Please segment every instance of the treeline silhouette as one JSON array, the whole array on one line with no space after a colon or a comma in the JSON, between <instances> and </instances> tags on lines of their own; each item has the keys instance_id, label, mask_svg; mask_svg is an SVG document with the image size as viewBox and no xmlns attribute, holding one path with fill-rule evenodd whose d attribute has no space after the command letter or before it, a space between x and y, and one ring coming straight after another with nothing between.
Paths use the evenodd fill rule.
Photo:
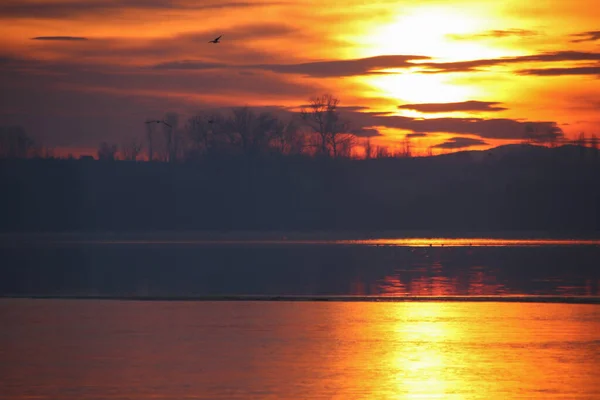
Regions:
<instances>
[{"instance_id":1,"label":"treeline silhouette","mask_svg":"<svg viewBox=\"0 0 600 400\"><path fill-rule=\"evenodd\" d=\"M168 112L162 120L148 120L145 140L134 140L120 146L103 142L98 149L98 158L58 159L34 144L21 128L11 128L0 131L0 230L7 231L275 230L413 230L453 231L538 230L580 232L598 231L600 227L600 168L598 142L594 136L588 141L581 135L574 144L559 146L560 134L528 130L526 141L547 146L526 144L505 146L481 152L467 151L432 157L411 157L410 143L406 140L400 155L392 156L383 148L374 148L364 136L360 144L364 151L362 159L351 157L360 135L371 134L373 130L353 131L339 113L339 100L330 95L312 98L295 119L286 120L268 112L258 112L248 107L233 108L228 115L217 113L195 115L179 129L179 115ZM146 157L140 160L145 142Z\"/></svg>"},{"instance_id":2,"label":"treeline silhouette","mask_svg":"<svg viewBox=\"0 0 600 400\"><path fill-rule=\"evenodd\" d=\"M600 227L600 165L597 149L563 146L554 148L526 145L510 145L483 152L464 152L432 157L404 158L356 159L273 154L260 157L241 154L178 163L133 161L46 159L5 159L0 161L0 183L3 191L0 200L0 226L3 231L130 231L153 230L416 230L421 229L445 231L466 230L538 230L580 232L597 231Z\"/></svg>"}]
</instances>

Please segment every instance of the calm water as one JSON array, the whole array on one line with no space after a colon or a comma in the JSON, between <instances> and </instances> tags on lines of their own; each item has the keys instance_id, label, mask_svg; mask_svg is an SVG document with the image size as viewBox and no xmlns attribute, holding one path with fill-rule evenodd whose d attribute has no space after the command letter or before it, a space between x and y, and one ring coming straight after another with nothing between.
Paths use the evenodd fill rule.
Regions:
<instances>
[{"instance_id":1,"label":"calm water","mask_svg":"<svg viewBox=\"0 0 600 400\"><path fill-rule=\"evenodd\" d=\"M203 237L147 235L108 235L84 237L77 235L1 236L0 242L0 295L8 297L0 300L0 399L466 399L600 399L600 304L432 302L307 302L149 301L20 299L15 296L95 296L175 298L230 295L371 296L401 299L423 296L491 296L498 301L514 296L550 296L554 299L600 299L600 241L481 238L425 239L406 238L248 237Z\"/></svg>"},{"instance_id":2,"label":"calm water","mask_svg":"<svg viewBox=\"0 0 600 400\"><path fill-rule=\"evenodd\" d=\"M0 299L0 399L13 399L366 399L600 399L600 305L555 304L432 302L385 303L299 302L155 302L94 300Z\"/></svg>"},{"instance_id":3,"label":"calm water","mask_svg":"<svg viewBox=\"0 0 600 400\"><path fill-rule=\"evenodd\" d=\"M213 239L192 235L136 235L34 235L0 237L0 295L189 297L194 296L250 295L344 296L351 295L382 296L493 296L524 295L568 297L585 296L600 297L600 240L469 238L363 238L287 237L235 238L225 235Z\"/></svg>"}]
</instances>

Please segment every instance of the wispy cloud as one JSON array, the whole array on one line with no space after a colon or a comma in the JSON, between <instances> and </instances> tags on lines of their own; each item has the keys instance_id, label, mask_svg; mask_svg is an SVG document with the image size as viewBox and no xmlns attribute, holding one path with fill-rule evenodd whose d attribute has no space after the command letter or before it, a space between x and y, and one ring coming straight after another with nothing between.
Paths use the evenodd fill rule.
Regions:
<instances>
[{"instance_id":1,"label":"wispy cloud","mask_svg":"<svg viewBox=\"0 0 600 400\"><path fill-rule=\"evenodd\" d=\"M371 137L382 136L382 135L377 129L371 128L362 128L358 129L354 129L350 131L357 137Z\"/></svg>"},{"instance_id":2,"label":"wispy cloud","mask_svg":"<svg viewBox=\"0 0 600 400\"><path fill-rule=\"evenodd\" d=\"M367 58L355 59L320 61L296 64L274 64L248 65L249 68L264 69L279 73L296 74L314 77L338 77L377 74L377 70L393 68L407 68L416 66L410 61L421 60L427 60L431 57L412 55L386 55Z\"/></svg>"},{"instance_id":3,"label":"wispy cloud","mask_svg":"<svg viewBox=\"0 0 600 400\"><path fill-rule=\"evenodd\" d=\"M431 57L410 55L386 55L359 59L337 60L320 61L294 64L255 64L237 65L238 68L263 70L286 74L294 74L315 77L339 77L378 74L377 70L393 68L406 68L416 66L411 60L427 60ZM155 65L154 68L165 69L206 69L208 64L204 62L184 61L172 61Z\"/></svg>"},{"instance_id":4,"label":"wispy cloud","mask_svg":"<svg viewBox=\"0 0 600 400\"><path fill-rule=\"evenodd\" d=\"M466 61L444 63L430 62L419 64L432 69L424 72L431 73L462 72L476 71L479 68L500 65L538 62L561 62L584 61L593 61L600 60L600 53L592 52L564 51L558 51L524 56L488 59L481 59Z\"/></svg>"},{"instance_id":5,"label":"wispy cloud","mask_svg":"<svg viewBox=\"0 0 600 400\"><path fill-rule=\"evenodd\" d=\"M587 31L589 32L584 32L570 35L576 38L571 40L572 43L577 43L595 41L600 40L600 31Z\"/></svg>"},{"instance_id":6,"label":"wispy cloud","mask_svg":"<svg viewBox=\"0 0 600 400\"><path fill-rule=\"evenodd\" d=\"M35 37L30 39L32 40L53 41L85 41L89 39L85 37L69 36L38 36L40 37Z\"/></svg>"},{"instance_id":7,"label":"wispy cloud","mask_svg":"<svg viewBox=\"0 0 600 400\"><path fill-rule=\"evenodd\" d=\"M536 132L542 132L557 138L563 137L563 133L554 121L536 121L526 122L514 119L500 118L493 119L475 118L430 118L426 119L389 115L385 116L377 113L354 113L351 120L357 124L364 126L380 126L405 130L414 133L428 132L433 133L447 133L465 135L476 135L484 139L522 140L528 137L528 128L534 127Z\"/></svg>"},{"instance_id":8,"label":"wispy cloud","mask_svg":"<svg viewBox=\"0 0 600 400\"><path fill-rule=\"evenodd\" d=\"M222 63L204 62L202 61L184 60L181 61L177 61L161 63L152 66L152 69L156 69L175 70L202 70L223 68L228 65Z\"/></svg>"},{"instance_id":9,"label":"wispy cloud","mask_svg":"<svg viewBox=\"0 0 600 400\"><path fill-rule=\"evenodd\" d=\"M454 137L444 142L431 147L437 148L448 149L459 149L489 144L483 140L479 139L463 137Z\"/></svg>"},{"instance_id":10,"label":"wispy cloud","mask_svg":"<svg viewBox=\"0 0 600 400\"><path fill-rule=\"evenodd\" d=\"M415 138L421 138L429 136L425 133L421 132L415 132L413 133L409 133L405 135L405 137L410 139Z\"/></svg>"},{"instance_id":11,"label":"wispy cloud","mask_svg":"<svg viewBox=\"0 0 600 400\"><path fill-rule=\"evenodd\" d=\"M489 59L482 59L454 62L429 62L430 57L414 55L388 55L357 59L331 60L289 64L277 64L273 63L236 65L238 68L267 70L278 73L300 75L321 78L354 76L378 74L388 74L381 70L419 68L421 73L439 73L475 71L479 68L508 64L560 62L589 61L600 60L600 53L590 52L561 51L555 52L536 54L524 56ZM205 62L178 60L155 65L155 68L164 69L205 69L210 66ZM495 107L495 111L500 111L500 107ZM467 103L467 107L476 105ZM486 111L494 111L492 108Z\"/></svg>"},{"instance_id":12,"label":"wispy cloud","mask_svg":"<svg viewBox=\"0 0 600 400\"><path fill-rule=\"evenodd\" d=\"M519 73L523 75L550 76L558 76L581 75L596 75L600 76L600 66L591 66L587 67L558 68L532 69L520 70Z\"/></svg>"},{"instance_id":13,"label":"wispy cloud","mask_svg":"<svg viewBox=\"0 0 600 400\"><path fill-rule=\"evenodd\" d=\"M487 39L494 38L521 37L530 37L539 35L539 32L523 29L508 29L504 30L493 30L470 34L450 34L446 36L452 39L459 40Z\"/></svg>"},{"instance_id":14,"label":"wispy cloud","mask_svg":"<svg viewBox=\"0 0 600 400\"><path fill-rule=\"evenodd\" d=\"M507 109L498 105L502 103L496 102L492 102L476 101L472 100L472 101L449 103L432 103L410 104L406 104L398 106L399 109L406 109L413 110L425 113L435 113L452 112L469 111L473 112L494 111L502 111Z\"/></svg>"},{"instance_id":15,"label":"wispy cloud","mask_svg":"<svg viewBox=\"0 0 600 400\"><path fill-rule=\"evenodd\" d=\"M182 10L208 10L225 9L244 8L284 4L281 2L263 2L241 1L220 2L216 1L199 1L185 0L176 2L161 0L129 0L125 2L110 0L89 0L82 2L48 1L44 2L27 0L5 0L0 6L0 16L16 18L47 18L56 19L67 18L85 15L93 15L99 12L105 13L110 12L118 13L126 9L155 10L177 9Z\"/></svg>"}]
</instances>

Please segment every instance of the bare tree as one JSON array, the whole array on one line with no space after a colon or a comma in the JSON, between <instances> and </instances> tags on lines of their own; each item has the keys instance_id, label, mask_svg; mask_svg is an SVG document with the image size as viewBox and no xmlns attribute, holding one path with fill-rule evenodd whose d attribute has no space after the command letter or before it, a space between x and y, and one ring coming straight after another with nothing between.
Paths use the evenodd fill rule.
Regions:
<instances>
[{"instance_id":1,"label":"bare tree","mask_svg":"<svg viewBox=\"0 0 600 400\"><path fill-rule=\"evenodd\" d=\"M332 146L334 150L334 157L339 157L350 158L352 155L352 151L356 144L356 137L352 134L343 134L341 135L336 135L334 145Z\"/></svg>"},{"instance_id":2,"label":"bare tree","mask_svg":"<svg viewBox=\"0 0 600 400\"><path fill-rule=\"evenodd\" d=\"M433 150L433 146L428 146L427 156L430 157L432 157L434 154Z\"/></svg>"},{"instance_id":3,"label":"bare tree","mask_svg":"<svg viewBox=\"0 0 600 400\"><path fill-rule=\"evenodd\" d=\"M188 119L186 126L187 135L190 145L188 156L193 158L209 154L220 151L225 147L230 145L231 139L228 135L227 129L227 120L219 113L215 113L207 114L200 112Z\"/></svg>"},{"instance_id":4,"label":"bare tree","mask_svg":"<svg viewBox=\"0 0 600 400\"><path fill-rule=\"evenodd\" d=\"M155 124L153 123L148 123L149 121L148 119L146 122L146 133L147 147L147 151L148 161L152 161L154 158L154 152L153 154L154 149L153 144L154 146L154 134Z\"/></svg>"},{"instance_id":5,"label":"bare tree","mask_svg":"<svg viewBox=\"0 0 600 400\"><path fill-rule=\"evenodd\" d=\"M406 136L405 136L402 143L402 149L399 156L408 158L412 157L412 146L410 137Z\"/></svg>"},{"instance_id":6,"label":"bare tree","mask_svg":"<svg viewBox=\"0 0 600 400\"><path fill-rule=\"evenodd\" d=\"M365 159L370 159L373 157L373 153L374 149L371 143L371 141L370 137L367 137L363 142L363 146L365 155Z\"/></svg>"},{"instance_id":7,"label":"bare tree","mask_svg":"<svg viewBox=\"0 0 600 400\"><path fill-rule=\"evenodd\" d=\"M387 147L383 146L377 146L376 149L376 158L386 158L390 157L390 153Z\"/></svg>"},{"instance_id":8,"label":"bare tree","mask_svg":"<svg viewBox=\"0 0 600 400\"><path fill-rule=\"evenodd\" d=\"M226 129L232 140L232 144L236 145L241 149L244 154L258 154L265 151L268 147L274 133L277 123L277 118L267 112L256 114L253 110L248 107L237 107L232 110L232 115L226 122Z\"/></svg>"},{"instance_id":9,"label":"bare tree","mask_svg":"<svg viewBox=\"0 0 600 400\"><path fill-rule=\"evenodd\" d=\"M332 155L328 146L331 146L334 157L337 152L337 147L341 140L346 140L336 136L346 134L347 130L346 124L340 121L338 109L339 99L334 97L330 94L325 94L319 97L310 98L308 106L301 107L301 117L306 124L311 127L313 131L319 135L320 141L319 153L323 155Z\"/></svg>"},{"instance_id":10,"label":"bare tree","mask_svg":"<svg viewBox=\"0 0 600 400\"><path fill-rule=\"evenodd\" d=\"M579 147L580 157L583 159L585 157L586 149L586 140L585 133L581 132L578 136L577 140L575 141L575 145Z\"/></svg>"},{"instance_id":11,"label":"bare tree","mask_svg":"<svg viewBox=\"0 0 600 400\"><path fill-rule=\"evenodd\" d=\"M537 144L546 145L550 147L555 147L564 137L564 133L561 128L555 125L550 126L545 129L540 129L538 125L530 124L525 125L525 143L533 143Z\"/></svg>"},{"instance_id":12,"label":"bare tree","mask_svg":"<svg viewBox=\"0 0 600 400\"><path fill-rule=\"evenodd\" d=\"M97 153L98 159L101 160L115 160L117 151L117 146L113 144L114 145L109 145L108 143L104 142L102 142L99 147Z\"/></svg>"},{"instance_id":13,"label":"bare tree","mask_svg":"<svg viewBox=\"0 0 600 400\"><path fill-rule=\"evenodd\" d=\"M306 146L306 141L304 136L295 120L284 121L280 119L277 119L274 125L271 137L271 147L275 149L278 153L290 155L293 154L301 154Z\"/></svg>"},{"instance_id":14,"label":"bare tree","mask_svg":"<svg viewBox=\"0 0 600 400\"><path fill-rule=\"evenodd\" d=\"M596 150L594 153L595 157L596 156L598 155L599 143L597 136L594 134L592 134L590 140L590 144L592 149Z\"/></svg>"},{"instance_id":15,"label":"bare tree","mask_svg":"<svg viewBox=\"0 0 600 400\"><path fill-rule=\"evenodd\" d=\"M180 144L179 131L176 129L178 128L179 116L176 112L169 112L165 114L163 126L163 133L165 140L164 153L164 157L165 161L170 162L176 161L178 150Z\"/></svg>"},{"instance_id":16,"label":"bare tree","mask_svg":"<svg viewBox=\"0 0 600 400\"><path fill-rule=\"evenodd\" d=\"M195 155L206 154L211 146L211 134L212 128L207 117L201 114L197 114L188 119L186 127L187 133L191 143L192 148L189 150Z\"/></svg>"},{"instance_id":17,"label":"bare tree","mask_svg":"<svg viewBox=\"0 0 600 400\"><path fill-rule=\"evenodd\" d=\"M121 146L123 159L125 160L136 161L140 153L143 146L142 143L135 139L133 139L126 143Z\"/></svg>"},{"instance_id":18,"label":"bare tree","mask_svg":"<svg viewBox=\"0 0 600 400\"><path fill-rule=\"evenodd\" d=\"M0 127L0 158L25 158L29 156L34 149L34 142L25 132L23 128L19 126L13 126L9 127Z\"/></svg>"}]
</instances>

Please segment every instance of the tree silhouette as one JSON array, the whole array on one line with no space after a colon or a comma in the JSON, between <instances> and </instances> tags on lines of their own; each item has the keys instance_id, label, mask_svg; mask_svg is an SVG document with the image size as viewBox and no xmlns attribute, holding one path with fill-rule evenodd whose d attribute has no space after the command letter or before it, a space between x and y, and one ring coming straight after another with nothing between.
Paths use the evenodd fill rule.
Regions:
<instances>
[{"instance_id":1,"label":"tree silhouette","mask_svg":"<svg viewBox=\"0 0 600 400\"><path fill-rule=\"evenodd\" d=\"M11 126L9 127L0 127L0 158L27 158L34 149L34 142L25 132L23 128L19 126Z\"/></svg>"},{"instance_id":2,"label":"tree silhouette","mask_svg":"<svg viewBox=\"0 0 600 400\"><path fill-rule=\"evenodd\" d=\"M247 107L239 107L232 109L232 115L226 122L226 126L234 145L237 145L241 150L243 154L247 154L255 155L263 153L267 150L277 123L277 118L267 112L256 114L253 110Z\"/></svg>"},{"instance_id":3,"label":"tree silhouette","mask_svg":"<svg viewBox=\"0 0 600 400\"><path fill-rule=\"evenodd\" d=\"M165 114L164 121L167 122L163 124L163 133L165 141L164 150L164 156L165 161L170 162L176 161L178 155L178 151L181 144L181 138L177 129L179 121L179 115L174 112L169 112Z\"/></svg>"},{"instance_id":4,"label":"tree silhouette","mask_svg":"<svg viewBox=\"0 0 600 400\"><path fill-rule=\"evenodd\" d=\"M293 120L287 121L287 122L277 119L273 129L273 133L271 139L273 148L280 154L291 155L297 155L302 153L306 145L304 135L302 135L298 128L297 123Z\"/></svg>"},{"instance_id":5,"label":"tree silhouette","mask_svg":"<svg viewBox=\"0 0 600 400\"><path fill-rule=\"evenodd\" d=\"M117 151L117 146L113 144L114 145L109 145L108 143L104 142L102 142L99 147L97 153L98 159L101 160L115 160Z\"/></svg>"},{"instance_id":6,"label":"tree silhouette","mask_svg":"<svg viewBox=\"0 0 600 400\"><path fill-rule=\"evenodd\" d=\"M373 151L374 149L371 143L371 141L370 137L367 137L363 142L363 146L365 155L364 156L365 159L369 159L373 158Z\"/></svg>"},{"instance_id":7,"label":"tree silhouette","mask_svg":"<svg viewBox=\"0 0 600 400\"><path fill-rule=\"evenodd\" d=\"M136 139L132 139L132 140L126 143L121 146L123 159L126 160L135 161L139 155L143 146L141 142L137 141Z\"/></svg>"},{"instance_id":8,"label":"tree silhouette","mask_svg":"<svg viewBox=\"0 0 600 400\"><path fill-rule=\"evenodd\" d=\"M147 151L148 161L153 161L154 157L154 134L155 124L153 123L147 123L151 120L148 119L146 122L146 131Z\"/></svg>"},{"instance_id":9,"label":"tree silhouette","mask_svg":"<svg viewBox=\"0 0 600 400\"><path fill-rule=\"evenodd\" d=\"M546 145L550 147L554 147L558 144L560 140L564 139L564 133L561 128L555 125L550 126L545 129L540 129L537 125L533 124L527 124L525 127L525 143Z\"/></svg>"},{"instance_id":10,"label":"tree silhouette","mask_svg":"<svg viewBox=\"0 0 600 400\"><path fill-rule=\"evenodd\" d=\"M338 123L339 117L337 109L339 103L339 99L334 97L330 94L325 94L319 97L310 98L308 106L301 107L301 117L304 121L313 131L319 135L320 139L320 145L318 153L322 155L330 155L328 145L331 141L330 139L333 130L337 130L336 124Z\"/></svg>"}]
</instances>

